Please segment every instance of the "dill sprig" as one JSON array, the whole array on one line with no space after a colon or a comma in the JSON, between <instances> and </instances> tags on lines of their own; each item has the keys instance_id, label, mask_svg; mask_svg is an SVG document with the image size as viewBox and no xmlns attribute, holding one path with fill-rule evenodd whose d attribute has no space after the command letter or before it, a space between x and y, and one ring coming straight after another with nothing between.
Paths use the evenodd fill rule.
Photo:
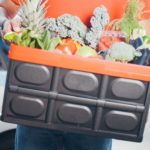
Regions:
<instances>
[{"instance_id":1,"label":"dill sprig","mask_svg":"<svg viewBox=\"0 0 150 150\"><path fill-rule=\"evenodd\" d=\"M128 0L128 4L122 19L121 27L120 27L123 32L125 33L126 37L126 41L129 42L130 38L132 35L134 29L140 29L142 28L139 24L138 18L141 13L141 9L138 8L140 8L139 1L137 0Z\"/></svg>"},{"instance_id":2,"label":"dill sprig","mask_svg":"<svg viewBox=\"0 0 150 150\"><path fill-rule=\"evenodd\" d=\"M145 6L143 1L139 0L128 0L127 6L125 10L122 18L121 19L117 19L115 20L111 23L113 31L114 30L120 30L125 34L126 38L126 42L129 42L130 39L134 30L135 29L139 29L143 28L139 25L139 18L141 18L143 10Z\"/></svg>"}]
</instances>

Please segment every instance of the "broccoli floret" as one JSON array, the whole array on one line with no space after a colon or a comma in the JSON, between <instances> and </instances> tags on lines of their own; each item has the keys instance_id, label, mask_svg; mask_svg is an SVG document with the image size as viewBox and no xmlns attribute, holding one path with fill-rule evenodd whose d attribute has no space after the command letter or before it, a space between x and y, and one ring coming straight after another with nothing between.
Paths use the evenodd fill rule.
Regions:
<instances>
[{"instance_id":1,"label":"broccoli floret","mask_svg":"<svg viewBox=\"0 0 150 150\"><path fill-rule=\"evenodd\" d=\"M118 43L114 43L110 48L108 51L105 59L112 61L118 61L127 63L128 62L132 61L136 56L139 57L142 55L140 51L136 50L133 46L124 42L116 42Z\"/></svg>"},{"instance_id":2,"label":"broccoli floret","mask_svg":"<svg viewBox=\"0 0 150 150\"><path fill-rule=\"evenodd\" d=\"M47 20L48 28L49 30L54 32L58 32L58 27L56 21L56 19L54 18L50 18Z\"/></svg>"},{"instance_id":3,"label":"broccoli floret","mask_svg":"<svg viewBox=\"0 0 150 150\"><path fill-rule=\"evenodd\" d=\"M70 37L74 40L80 42L78 43L84 44L84 40L87 32L88 30L88 29L82 22L79 17L71 15L72 14L65 14L61 16L56 19L52 18L50 18L48 22L48 26L50 31L57 32L59 36L64 38L66 37Z\"/></svg>"},{"instance_id":4,"label":"broccoli floret","mask_svg":"<svg viewBox=\"0 0 150 150\"><path fill-rule=\"evenodd\" d=\"M99 40L99 36L97 32L95 31L96 32L92 31L89 31L86 35L86 39L88 39L88 41L89 41L87 45L88 45L93 48L96 49L96 48L98 44L97 44ZM101 32L98 33L101 34Z\"/></svg>"},{"instance_id":5,"label":"broccoli floret","mask_svg":"<svg viewBox=\"0 0 150 150\"><path fill-rule=\"evenodd\" d=\"M90 22L91 24L91 28L89 32L87 32L85 40L86 42L86 44L95 49L97 49L99 41L101 35L104 30L105 26L109 23L109 15L106 8L103 6L99 7L98 7L94 10L93 17L92 15Z\"/></svg>"},{"instance_id":6,"label":"broccoli floret","mask_svg":"<svg viewBox=\"0 0 150 150\"><path fill-rule=\"evenodd\" d=\"M65 26L61 25L62 26L58 26L58 35L63 38L69 37L68 36L68 30Z\"/></svg>"},{"instance_id":7,"label":"broccoli floret","mask_svg":"<svg viewBox=\"0 0 150 150\"><path fill-rule=\"evenodd\" d=\"M101 7L97 7L94 11L94 15L96 18L97 20L98 18L98 23L99 21L102 25L103 26L107 25L109 23L110 17L107 10L105 6L99 6ZM92 20L91 22L92 26L95 26L95 24L92 24Z\"/></svg>"},{"instance_id":8,"label":"broccoli floret","mask_svg":"<svg viewBox=\"0 0 150 150\"><path fill-rule=\"evenodd\" d=\"M77 23L75 22L77 22L76 19L78 19L78 18L69 14L65 14L57 18L57 22L59 26L60 24L65 26L65 27L69 29L69 28L74 29L75 29L75 27Z\"/></svg>"},{"instance_id":9,"label":"broccoli floret","mask_svg":"<svg viewBox=\"0 0 150 150\"><path fill-rule=\"evenodd\" d=\"M69 30L68 32L68 36L72 38L73 40L82 44L84 44L84 42L83 38L79 36L77 32L73 30Z\"/></svg>"},{"instance_id":10,"label":"broccoli floret","mask_svg":"<svg viewBox=\"0 0 150 150\"><path fill-rule=\"evenodd\" d=\"M109 16L107 10L104 6L100 6L102 7L97 7L94 11L93 16L92 16L90 21L91 25L91 27L89 30L87 27L80 19L79 17L71 15L72 14L65 14L55 19L54 18L50 18L48 22L48 26L50 31L53 32L57 32L58 35L63 38L70 37L81 44L86 44L91 47L95 49L97 49L99 39L101 35L104 30L105 25L108 24L109 20Z\"/></svg>"}]
</instances>

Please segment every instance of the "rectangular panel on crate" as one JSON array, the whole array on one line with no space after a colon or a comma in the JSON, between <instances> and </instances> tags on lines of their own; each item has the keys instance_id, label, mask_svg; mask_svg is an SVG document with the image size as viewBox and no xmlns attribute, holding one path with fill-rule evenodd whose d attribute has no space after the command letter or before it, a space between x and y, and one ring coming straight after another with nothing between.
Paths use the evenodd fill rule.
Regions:
<instances>
[{"instance_id":1,"label":"rectangular panel on crate","mask_svg":"<svg viewBox=\"0 0 150 150\"><path fill-rule=\"evenodd\" d=\"M124 111L115 109L105 109L103 112L101 123L99 127L99 130L110 132L114 134L115 135L119 134L118 133L123 135L125 134L131 136L129 135L134 135L136 138L138 135L138 133L141 126L141 123L142 113L140 112Z\"/></svg>"},{"instance_id":2,"label":"rectangular panel on crate","mask_svg":"<svg viewBox=\"0 0 150 150\"><path fill-rule=\"evenodd\" d=\"M143 104L145 103L148 87L148 82L141 81L139 80L135 80L124 78L105 76L105 78L103 80L102 91L103 89L103 98L110 99L119 100L130 103L138 103Z\"/></svg>"},{"instance_id":3,"label":"rectangular panel on crate","mask_svg":"<svg viewBox=\"0 0 150 150\"><path fill-rule=\"evenodd\" d=\"M95 117L96 106L86 105L88 104L82 103L78 103L74 101L74 102L61 101L57 101L55 106L54 111L52 122L53 124L71 127L75 128L79 130L83 129L81 128L86 128L92 130L93 128Z\"/></svg>"},{"instance_id":4,"label":"rectangular panel on crate","mask_svg":"<svg viewBox=\"0 0 150 150\"><path fill-rule=\"evenodd\" d=\"M3 110L5 115L9 117L10 117L22 120L32 120L34 123L35 119L37 122L37 120L45 122L47 109L48 105L48 99L40 97L25 94L21 94L10 92L8 92L6 97L7 101L5 103L5 109ZM21 124L21 121L20 122Z\"/></svg>"},{"instance_id":5,"label":"rectangular panel on crate","mask_svg":"<svg viewBox=\"0 0 150 150\"><path fill-rule=\"evenodd\" d=\"M53 71L53 67L50 67L43 65L36 64L23 62L19 61L11 61L10 73L9 76L10 76L9 80L9 84L16 85L21 87L32 88L32 89L45 90L47 91L50 90L51 83Z\"/></svg>"},{"instance_id":6,"label":"rectangular panel on crate","mask_svg":"<svg viewBox=\"0 0 150 150\"><path fill-rule=\"evenodd\" d=\"M55 77L58 82L57 89L58 93L63 94L77 96L82 97L86 97L97 98L99 95L99 89L101 85L101 75L94 74L89 72L83 72L75 70L59 69L60 70L56 70L59 72L57 77Z\"/></svg>"}]
</instances>

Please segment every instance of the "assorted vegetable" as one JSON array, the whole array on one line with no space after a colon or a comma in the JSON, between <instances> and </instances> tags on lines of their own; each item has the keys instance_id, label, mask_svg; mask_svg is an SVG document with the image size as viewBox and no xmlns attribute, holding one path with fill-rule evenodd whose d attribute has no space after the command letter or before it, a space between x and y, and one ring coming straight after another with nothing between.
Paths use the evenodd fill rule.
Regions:
<instances>
[{"instance_id":1,"label":"assorted vegetable","mask_svg":"<svg viewBox=\"0 0 150 150\"><path fill-rule=\"evenodd\" d=\"M56 49L62 51L62 52L70 55L74 55L78 49L79 48L82 46L77 42L76 42L71 38L65 38L67 39L63 39L61 44L57 43L60 45L56 46Z\"/></svg>"},{"instance_id":2,"label":"assorted vegetable","mask_svg":"<svg viewBox=\"0 0 150 150\"><path fill-rule=\"evenodd\" d=\"M49 18L47 22L48 28L50 32L58 33L56 34L62 38L66 38L70 37L71 38L75 41L80 42L78 43L84 44L84 39L86 35L88 29L82 22L79 17L71 15L72 14L65 14L57 18Z\"/></svg>"},{"instance_id":3,"label":"assorted vegetable","mask_svg":"<svg viewBox=\"0 0 150 150\"><path fill-rule=\"evenodd\" d=\"M141 52L137 50L131 45L124 42L118 42L114 44L112 44L112 45L108 51L107 56L106 54L106 59L109 60L116 61L125 62L125 63L129 62L133 60L135 56L141 56Z\"/></svg>"},{"instance_id":4,"label":"assorted vegetable","mask_svg":"<svg viewBox=\"0 0 150 150\"><path fill-rule=\"evenodd\" d=\"M123 38L118 37L111 35L108 36L107 34L106 36L102 36L99 42L99 50L102 51L100 50L105 50L109 49L111 45L117 42L119 42L123 41Z\"/></svg>"},{"instance_id":5,"label":"assorted vegetable","mask_svg":"<svg viewBox=\"0 0 150 150\"><path fill-rule=\"evenodd\" d=\"M81 47L77 50L76 55L82 56L85 57L98 57L98 55L95 50L90 47L86 46L83 46Z\"/></svg>"},{"instance_id":6,"label":"assorted vegetable","mask_svg":"<svg viewBox=\"0 0 150 150\"><path fill-rule=\"evenodd\" d=\"M22 3L22 8L19 13L21 20L21 27L22 29L20 33L16 33L12 32L7 34L4 36L5 40L6 40L18 45L41 49L56 52L62 53L70 55L75 55L85 57L93 57L99 59L105 59L111 61L117 61L125 63L131 63L145 65L149 65L150 52L150 36L147 35L145 30L139 23L139 19L141 17L144 7L144 3L140 0L129 0L125 10L122 18L110 22L110 18L106 6L101 6L94 9L93 15L90 20L90 27L85 25L80 19L80 18L67 13L62 15L57 18L50 18L46 19L45 16L47 9L45 7L47 0L43 3L41 3L41 0L28 0Z\"/></svg>"},{"instance_id":7,"label":"assorted vegetable","mask_svg":"<svg viewBox=\"0 0 150 150\"><path fill-rule=\"evenodd\" d=\"M140 30L143 28L139 25L139 21L138 21L140 16L141 16L143 8L144 8L143 2L140 0L128 0L128 4L125 10L122 18L118 20L115 20L114 25L113 23L113 28L117 30L120 30L125 34L126 38L126 42L129 42L131 38L134 31L135 30L139 31Z\"/></svg>"},{"instance_id":8,"label":"assorted vegetable","mask_svg":"<svg viewBox=\"0 0 150 150\"><path fill-rule=\"evenodd\" d=\"M104 31L105 27L109 22L109 15L106 8L104 6L98 7L94 10L94 12L93 16L92 16L90 21L91 25L91 27L87 33L86 36L85 41L86 41L85 43L89 46L95 49L99 48L98 47L99 40L101 36Z\"/></svg>"}]
</instances>

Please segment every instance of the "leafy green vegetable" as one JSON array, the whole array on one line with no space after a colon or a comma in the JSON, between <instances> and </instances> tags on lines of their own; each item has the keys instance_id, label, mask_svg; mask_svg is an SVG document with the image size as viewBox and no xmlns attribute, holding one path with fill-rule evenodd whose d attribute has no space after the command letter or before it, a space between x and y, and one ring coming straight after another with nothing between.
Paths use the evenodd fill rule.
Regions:
<instances>
[{"instance_id":1,"label":"leafy green vegetable","mask_svg":"<svg viewBox=\"0 0 150 150\"><path fill-rule=\"evenodd\" d=\"M58 37L51 39L51 41L49 46L49 50L54 50L55 49L57 45L62 44L63 44L63 43L60 37Z\"/></svg>"},{"instance_id":2,"label":"leafy green vegetable","mask_svg":"<svg viewBox=\"0 0 150 150\"><path fill-rule=\"evenodd\" d=\"M62 42L60 37L50 38L50 33L47 29L45 32L44 31L40 39L37 39L37 42L40 48L47 50L54 50L58 44L61 44Z\"/></svg>"},{"instance_id":3,"label":"leafy green vegetable","mask_svg":"<svg viewBox=\"0 0 150 150\"><path fill-rule=\"evenodd\" d=\"M37 42L40 48L45 50L49 50L49 47L51 40L50 36L50 32L47 30L45 30L42 35L38 40L37 38Z\"/></svg>"},{"instance_id":4,"label":"leafy green vegetable","mask_svg":"<svg viewBox=\"0 0 150 150\"><path fill-rule=\"evenodd\" d=\"M4 39L8 41L12 41L16 36L16 33L14 32L9 32L11 33L6 33L4 37Z\"/></svg>"},{"instance_id":5,"label":"leafy green vegetable","mask_svg":"<svg viewBox=\"0 0 150 150\"><path fill-rule=\"evenodd\" d=\"M128 42L129 44L130 39L132 36L133 32L136 28L136 30L141 30L142 28L143 27L139 25L139 21L138 20L141 16L142 12L144 8L145 7L143 2L139 0L128 0L127 6L124 13L122 18L118 20L114 20L111 24L112 25L113 23L113 29L120 30L125 34L126 38L126 42Z\"/></svg>"},{"instance_id":6,"label":"leafy green vegetable","mask_svg":"<svg viewBox=\"0 0 150 150\"><path fill-rule=\"evenodd\" d=\"M36 2L28 1L27 3L23 3L22 5L22 9L21 9L19 14L22 20L21 25L22 31L19 33L11 32L5 35L4 38L6 40L17 45L22 46L34 48L38 48L46 50L54 50L56 46L60 43L61 43L61 39L59 37L53 38L51 38L51 36L50 32L46 26L47 26L46 21L47 23L47 19L45 19L45 15L47 11L46 7L45 9L45 4L46 4L48 0L47 0L43 3L41 3L41 0L39 0L37 1L33 8L33 3L35 3Z\"/></svg>"},{"instance_id":7,"label":"leafy green vegetable","mask_svg":"<svg viewBox=\"0 0 150 150\"><path fill-rule=\"evenodd\" d=\"M50 32L47 30L44 31L41 35L41 37L32 37L31 31L29 29L26 29L22 30L22 32L18 34L14 32L10 33L6 35L5 36L5 40L12 42L18 45L23 46L34 48L39 48L45 50L54 50L58 44L61 44L62 42L60 38L60 37L51 38Z\"/></svg>"},{"instance_id":8,"label":"leafy green vegetable","mask_svg":"<svg viewBox=\"0 0 150 150\"><path fill-rule=\"evenodd\" d=\"M149 44L150 44L150 36L143 36L143 39L144 43Z\"/></svg>"},{"instance_id":9,"label":"leafy green vegetable","mask_svg":"<svg viewBox=\"0 0 150 150\"><path fill-rule=\"evenodd\" d=\"M126 39L128 43L130 39L130 38L132 35L134 29L139 29L143 28L139 25L138 18L138 14L137 10L138 12L138 7L140 7L139 2L138 0L128 0L128 5L125 11L124 15L122 19L121 29L125 34L126 32Z\"/></svg>"},{"instance_id":10,"label":"leafy green vegetable","mask_svg":"<svg viewBox=\"0 0 150 150\"><path fill-rule=\"evenodd\" d=\"M32 48L35 48L36 46L36 40L33 40L30 44L31 49Z\"/></svg>"}]
</instances>

